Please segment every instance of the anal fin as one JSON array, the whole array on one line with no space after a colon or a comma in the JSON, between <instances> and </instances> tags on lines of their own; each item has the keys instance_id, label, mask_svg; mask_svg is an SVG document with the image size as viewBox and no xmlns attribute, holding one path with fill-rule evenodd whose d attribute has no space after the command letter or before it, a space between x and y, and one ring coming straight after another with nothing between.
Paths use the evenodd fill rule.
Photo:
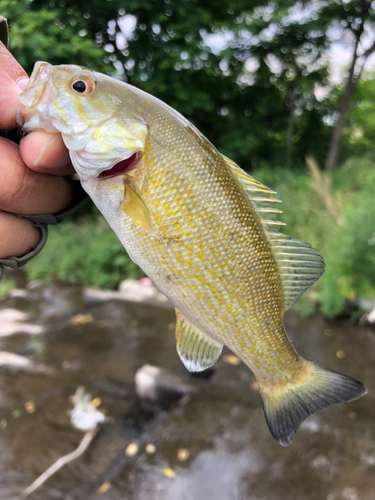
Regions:
<instances>
[{"instance_id":1,"label":"anal fin","mask_svg":"<svg viewBox=\"0 0 375 500\"><path fill-rule=\"evenodd\" d=\"M205 370L214 364L220 356L223 346L209 337L194 326L177 311L176 312L177 319L176 324L176 329L177 351L185 367L191 372L197 372Z\"/></svg>"}]
</instances>

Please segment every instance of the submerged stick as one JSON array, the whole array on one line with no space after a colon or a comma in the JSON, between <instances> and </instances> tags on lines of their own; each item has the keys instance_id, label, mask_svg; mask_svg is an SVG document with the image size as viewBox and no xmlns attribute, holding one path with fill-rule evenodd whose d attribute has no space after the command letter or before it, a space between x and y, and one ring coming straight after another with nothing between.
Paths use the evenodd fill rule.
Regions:
<instances>
[{"instance_id":1,"label":"submerged stick","mask_svg":"<svg viewBox=\"0 0 375 500\"><path fill-rule=\"evenodd\" d=\"M77 448L72 452L60 458L40 476L28 487L20 494L17 500L23 500L32 493L61 468L65 465L72 461L76 459L84 453L95 436L99 429L99 425L94 428L86 432L82 440Z\"/></svg>"}]
</instances>

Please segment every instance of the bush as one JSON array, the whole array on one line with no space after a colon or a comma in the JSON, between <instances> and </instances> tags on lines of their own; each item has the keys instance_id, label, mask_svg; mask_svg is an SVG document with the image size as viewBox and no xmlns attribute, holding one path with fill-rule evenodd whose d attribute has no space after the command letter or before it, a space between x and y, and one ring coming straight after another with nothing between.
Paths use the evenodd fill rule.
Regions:
<instances>
[{"instance_id":1,"label":"bush","mask_svg":"<svg viewBox=\"0 0 375 500\"><path fill-rule=\"evenodd\" d=\"M296 304L297 310L311 314L318 305L325 315L332 317L344 312L348 301L355 301L360 298L375 298L375 214L374 191L375 181L374 152L362 158L351 158L340 168L333 172L332 178L310 166L310 175L297 172L286 172L281 169L273 170L264 169L254 173L254 177L278 192L278 197L283 200L282 208L284 212L279 218L288 224L282 231L294 238L307 241L320 251L326 262L325 274L304 295Z\"/></svg>"},{"instance_id":2,"label":"bush","mask_svg":"<svg viewBox=\"0 0 375 500\"><path fill-rule=\"evenodd\" d=\"M327 269L321 283L322 291L319 296L322 306L322 311L329 316L334 316L342 312L348 299L354 301L359 298L375 298L375 208L373 187L375 179L372 163L370 171L363 176L363 181L356 191L351 193L351 199L342 212L342 218L330 237L329 251L327 253ZM359 164L350 162L343 171L356 169L360 173L361 168L357 168ZM366 158L362 164L366 162Z\"/></svg>"},{"instance_id":3,"label":"bush","mask_svg":"<svg viewBox=\"0 0 375 500\"><path fill-rule=\"evenodd\" d=\"M138 278L145 275L132 261L117 238L104 219L99 214L73 222L69 221L57 227L50 227L49 236L45 249L32 261L28 265L27 269L31 279L56 278L68 283L76 283L95 286L102 288L116 288L121 281L128 277Z\"/></svg>"}]
</instances>

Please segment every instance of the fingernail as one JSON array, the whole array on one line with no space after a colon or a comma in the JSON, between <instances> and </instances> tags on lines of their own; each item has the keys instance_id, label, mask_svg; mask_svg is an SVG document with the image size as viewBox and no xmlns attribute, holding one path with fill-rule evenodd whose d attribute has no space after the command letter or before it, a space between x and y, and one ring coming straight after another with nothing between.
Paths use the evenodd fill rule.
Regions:
<instances>
[{"instance_id":1,"label":"fingernail","mask_svg":"<svg viewBox=\"0 0 375 500\"><path fill-rule=\"evenodd\" d=\"M19 77L16 82L19 88L23 91L25 90L29 81L29 78L27 77Z\"/></svg>"}]
</instances>

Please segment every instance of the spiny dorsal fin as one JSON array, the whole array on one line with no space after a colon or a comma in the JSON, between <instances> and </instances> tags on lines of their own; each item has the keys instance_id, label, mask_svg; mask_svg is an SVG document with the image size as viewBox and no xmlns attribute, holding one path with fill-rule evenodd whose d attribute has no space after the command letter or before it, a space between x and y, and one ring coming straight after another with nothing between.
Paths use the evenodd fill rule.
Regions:
<instances>
[{"instance_id":1,"label":"spiny dorsal fin","mask_svg":"<svg viewBox=\"0 0 375 500\"><path fill-rule=\"evenodd\" d=\"M267 231L271 230L276 231L285 224L276 220L277 215L283 211L275 208L274 205L282 202L274 197L276 192L268 188L268 187L257 181L239 167L231 160L223 156L224 159L240 183L251 200L254 207L258 213L264 226Z\"/></svg>"},{"instance_id":2,"label":"spiny dorsal fin","mask_svg":"<svg viewBox=\"0 0 375 500\"><path fill-rule=\"evenodd\" d=\"M223 346L210 338L195 327L176 310L176 330L177 350L180 357L186 368L191 372L198 372L206 369L213 365L220 356Z\"/></svg>"},{"instance_id":3,"label":"spiny dorsal fin","mask_svg":"<svg viewBox=\"0 0 375 500\"><path fill-rule=\"evenodd\" d=\"M287 235L277 232L279 228L285 224L276 220L277 215L283 211L274 208L274 203L282 203L274 197L276 193L250 176L232 161L222 156L246 192L259 216L270 243L278 266L283 289L284 305L284 310L289 309L298 298L320 277L324 270L324 261L319 252L308 243L292 239Z\"/></svg>"}]
</instances>

